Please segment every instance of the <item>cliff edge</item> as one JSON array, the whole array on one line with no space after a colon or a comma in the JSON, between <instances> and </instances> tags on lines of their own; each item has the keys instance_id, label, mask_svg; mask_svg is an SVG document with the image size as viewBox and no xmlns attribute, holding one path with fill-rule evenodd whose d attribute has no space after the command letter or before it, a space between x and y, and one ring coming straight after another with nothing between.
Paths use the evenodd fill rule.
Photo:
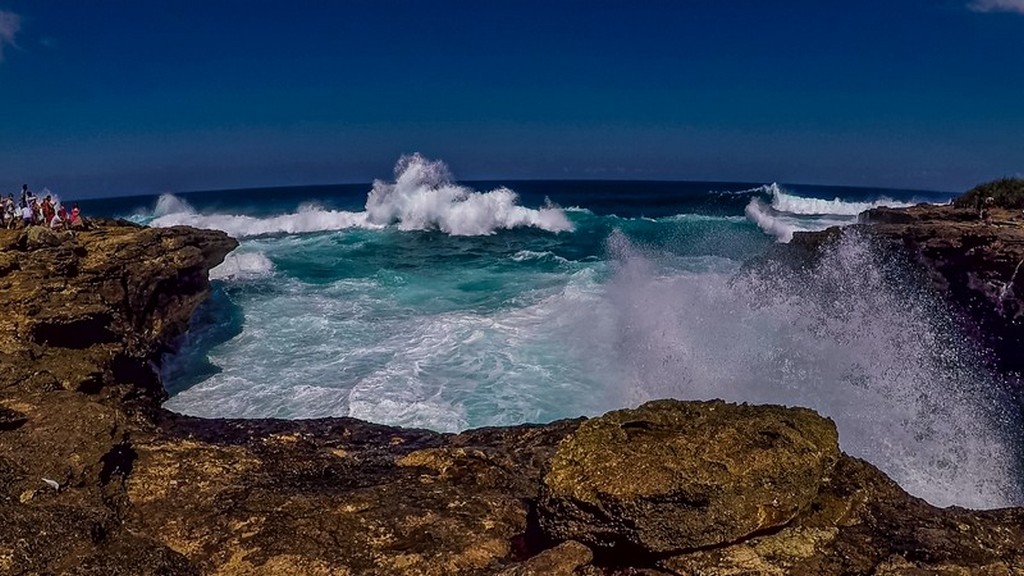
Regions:
<instances>
[{"instance_id":1,"label":"cliff edge","mask_svg":"<svg viewBox=\"0 0 1024 576\"><path fill-rule=\"evenodd\" d=\"M223 234L186 228L150 229L110 221L75 236L38 229L0 232L0 574L208 574L537 575L1024 574L1024 510L937 509L905 493L875 467L840 452L834 423L806 409L662 400L595 418L450 434L395 428L344 418L300 421L196 419L162 410L165 395L154 367L185 329L196 306L209 293L208 273L237 243Z\"/></svg>"}]
</instances>

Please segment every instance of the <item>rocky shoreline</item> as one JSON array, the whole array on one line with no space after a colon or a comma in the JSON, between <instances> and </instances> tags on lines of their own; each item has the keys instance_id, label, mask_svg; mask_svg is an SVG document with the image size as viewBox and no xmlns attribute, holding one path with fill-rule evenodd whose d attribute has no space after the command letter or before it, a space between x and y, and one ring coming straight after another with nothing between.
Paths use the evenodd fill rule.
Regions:
<instances>
[{"instance_id":1,"label":"rocky shoreline","mask_svg":"<svg viewBox=\"0 0 1024 576\"><path fill-rule=\"evenodd\" d=\"M160 408L166 395L152 367L185 330L196 307L209 294L208 271L238 244L222 233L183 228L149 229L110 221L73 236L37 228L0 234L0 574L284 574L531 575L1024 574L1024 508L983 511L936 508L907 494L873 466L840 452L834 423L806 409L663 400L594 418L447 434L390 427L346 418L297 421L201 419L177 415ZM979 221L966 210L922 207L868 212L859 230L900 248L929 273L937 289L978 323L978 337L994 349L993 362L1019 371L1024 274L1014 270L1024 258L1024 221L1010 211L996 211L990 222ZM812 252L840 231L796 236L788 249Z\"/></svg>"}]
</instances>

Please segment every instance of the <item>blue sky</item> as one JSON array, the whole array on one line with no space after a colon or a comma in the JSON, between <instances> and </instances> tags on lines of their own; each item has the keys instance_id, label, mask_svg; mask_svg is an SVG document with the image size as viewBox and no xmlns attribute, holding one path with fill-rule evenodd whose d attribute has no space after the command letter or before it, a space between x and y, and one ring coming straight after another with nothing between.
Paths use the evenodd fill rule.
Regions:
<instances>
[{"instance_id":1,"label":"blue sky","mask_svg":"<svg viewBox=\"0 0 1024 576\"><path fill-rule=\"evenodd\" d=\"M1024 0L861 0L853 3L810 0L490 1L293 0L289 2L92 0L0 0L0 190L46 186L68 197L276 185L360 182L389 177L399 155L414 152L446 161L458 179L577 178L665 179L811 183L961 190L980 181L1024 172Z\"/></svg>"}]
</instances>

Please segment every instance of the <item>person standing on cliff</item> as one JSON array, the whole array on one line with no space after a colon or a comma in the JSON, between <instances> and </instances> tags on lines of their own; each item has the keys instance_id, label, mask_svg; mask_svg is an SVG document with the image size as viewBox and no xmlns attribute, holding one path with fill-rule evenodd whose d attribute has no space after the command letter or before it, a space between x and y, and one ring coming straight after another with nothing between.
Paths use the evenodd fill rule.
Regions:
<instances>
[{"instance_id":1,"label":"person standing on cliff","mask_svg":"<svg viewBox=\"0 0 1024 576\"><path fill-rule=\"evenodd\" d=\"M84 222L81 216L80 209L78 203L74 201L72 209L69 223L70 227L75 228L79 228L84 226Z\"/></svg>"},{"instance_id":2,"label":"person standing on cliff","mask_svg":"<svg viewBox=\"0 0 1024 576\"><path fill-rule=\"evenodd\" d=\"M28 203L23 201L21 205L21 216L24 228L27 228L32 225L33 221L33 212L31 208Z\"/></svg>"},{"instance_id":3,"label":"person standing on cliff","mask_svg":"<svg viewBox=\"0 0 1024 576\"><path fill-rule=\"evenodd\" d=\"M56 213L52 201L51 196L47 195L42 202L40 206L40 211L43 219L42 224L49 227Z\"/></svg>"},{"instance_id":4,"label":"person standing on cliff","mask_svg":"<svg viewBox=\"0 0 1024 576\"><path fill-rule=\"evenodd\" d=\"M7 228L10 226L11 216L10 218L7 202L7 198L0 198L0 227Z\"/></svg>"}]
</instances>

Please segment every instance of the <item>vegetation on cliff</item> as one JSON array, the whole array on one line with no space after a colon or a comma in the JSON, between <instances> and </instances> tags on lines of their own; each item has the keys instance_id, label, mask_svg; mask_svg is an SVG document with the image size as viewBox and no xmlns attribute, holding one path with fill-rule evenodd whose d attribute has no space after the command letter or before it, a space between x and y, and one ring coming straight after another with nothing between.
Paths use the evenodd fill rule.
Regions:
<instances>
[{"instance_id":1,"label":"vegetation on cliff","mask_svg":"<svg viewBox=\"0 0 1024 576\"><path fill-rule=\"evenodd\" d=\"M955 199L952 204L958 208L976 208L981 203L986 202L988 198L993 198L990 205L994 207L1012 209L1024 209L1024 178L1002 178L997 180L981 184L974 187Z\"/></svg>"}]
</instances>

